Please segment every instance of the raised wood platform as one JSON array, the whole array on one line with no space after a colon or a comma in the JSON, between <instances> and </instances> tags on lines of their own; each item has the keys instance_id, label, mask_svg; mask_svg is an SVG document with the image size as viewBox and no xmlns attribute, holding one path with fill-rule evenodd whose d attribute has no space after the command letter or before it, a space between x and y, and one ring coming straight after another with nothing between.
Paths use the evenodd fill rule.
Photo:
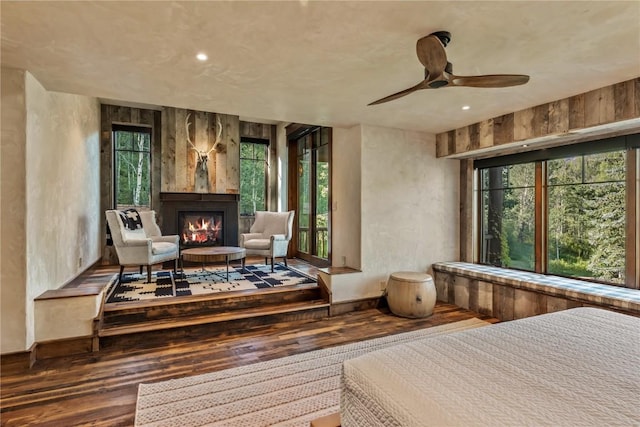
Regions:
<instances>
[{"instance_id":1,"label":"raised wood platform","mask_svg":"<svg viewBox=\"0 0 640 427\"><path fill-rule=\"evenodd\" d=\"M177 337L195 334L211 336L279 322L286 322L298 320L320 319L329 316L329 302L323 299L320 287L314 284L247 291L237 291L206 296L199 296L166 298L150 301L106 304L103 311L103 318L98 333L101 348L114 346L133 345L137 346L148 345L155 341L163 342L168 336Z\"/></svg>"}]
</instances>

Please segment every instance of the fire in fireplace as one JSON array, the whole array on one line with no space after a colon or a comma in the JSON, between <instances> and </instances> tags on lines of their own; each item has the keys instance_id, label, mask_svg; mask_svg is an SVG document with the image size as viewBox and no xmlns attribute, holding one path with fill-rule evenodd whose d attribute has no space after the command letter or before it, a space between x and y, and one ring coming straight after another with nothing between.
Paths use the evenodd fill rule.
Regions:
<instances>
[{"instance_id":1,"label":"fire in fireplace","mask_svg":"<svg viewBox=\"0 0 640 427\"><path fill-rule=\"evenodd\" d=\"M223 213L217 212L179 212L178 216L181 246L220 246L224 244L223 221Z\"/></svg>"}]
</instances>

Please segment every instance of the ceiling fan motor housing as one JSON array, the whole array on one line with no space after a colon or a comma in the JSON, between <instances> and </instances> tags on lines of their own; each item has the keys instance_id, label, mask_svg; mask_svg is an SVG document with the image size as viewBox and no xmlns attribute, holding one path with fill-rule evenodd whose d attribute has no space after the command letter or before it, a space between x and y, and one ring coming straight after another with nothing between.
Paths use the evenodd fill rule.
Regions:
<instances>
[{"instance_id":1,"label":"ceiling fan motor housing","mask_svg":"<svg viewBox=\"0 0 640 427\"><path fill-rule=\"evenodd\" d=\"M431 34L437 37L443 45L445 48L451 40L451 36L450 32L446 31L438 31Z\"/></svg>"}]
</instances>

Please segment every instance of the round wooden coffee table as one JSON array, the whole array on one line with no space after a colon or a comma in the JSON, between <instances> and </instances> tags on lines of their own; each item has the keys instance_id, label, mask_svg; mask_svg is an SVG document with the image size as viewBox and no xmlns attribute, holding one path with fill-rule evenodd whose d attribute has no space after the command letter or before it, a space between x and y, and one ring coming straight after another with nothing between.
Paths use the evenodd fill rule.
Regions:
<instances>
[{"instance_id":1,"label":"round wooden coffee table","mask_svg":"<svg viewBox=\"0 0 640 427\"><path fill-rule=\"evenodd\" d=\"M226 263L226 281L229 281L229 262L235 260L243 260L246 256L245 248L225 246L210 246L208 247L202 247L185 249L181 251L182 265L184 260L189 261L202 263L202 271L209 271L204 268L205 263L211 263L224 260ZM242 264L244 269L244 261Z\"/></svg>"}]
</instances>

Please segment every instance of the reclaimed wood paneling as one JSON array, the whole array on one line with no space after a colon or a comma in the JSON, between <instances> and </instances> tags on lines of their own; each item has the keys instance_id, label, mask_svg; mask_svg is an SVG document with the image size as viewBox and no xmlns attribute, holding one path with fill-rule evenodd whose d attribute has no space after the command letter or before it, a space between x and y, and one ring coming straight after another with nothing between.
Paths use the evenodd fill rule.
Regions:
<instances>
[{"instance_id":1,"label":"reclaimed wood paneling","mask_svg":"<svg viewBox=\"0 0 640 427\"><path fill-rule=\"evenodd\" d=\"M455 138L455 148L456 152L465 152L470 150L471 148L469 132L469 127L465 127L456 129Z\"/></svg>"},{"instance_id":2,"label":"reclaimed wood paneling","mask_svg":"<svg viewBox=\"0 0 640 427\"><path fill-rule=\"evenodd\" d=\"M640 83L632 80L614 85L614 90L615 108L614 115L616 120L621 120L632 119L636 112L635 103L637 99L635 95L635 85Z\"/></svg>"},{"instance_id":3,"label":"reclaimed wood paneling","mask_svg":"<svg viewBox=\"0 0 640 427\"><path fill-rule=\"evenodd\" d=\"M515 320L514 308L515 290L514 288L493 283L493 311L496 317L502 320Z\"/></svg>"},{"instance_id":4,"label":"reclaimed wood paneling","mask_svg":"<svg viewBox=\"0 0 640 427\"><path fill-rule=\"evenodd\" d=\"M163 117L162 148L162 191L167 192L228 193L239 193L239 117L215 113L165 107ZM207 152L213 147L217 134L217 121L219 117L222 128L221 140L226 149L219 153L213 150L209 155L207 162L207 174L197 167L197 153L189 144L187 138L186 117L190 114L189 137L198 151Z\"/></svg>"},{"instance_id":5,"label":"reclaimed wood paneling","mask_svg":"<svg viewBox=\"0 0 640 427\"><path fill-rule=\"evenodd\" d=\"M433 275L434 283L436 289L437 301L441 301L448 302L448 287L447 282L452 275L443 272L433 271Z\"/></svg>"},{"instance_id":6,"label":"reclaimed wood paneling","mask_svg":"<svg viewBox=\"0 0 640 427\"><path fill-rule=\"evenodd\" d=\"M548 296L539 293L518 289L514 289L513 312L515 319L523 318L546 313L546 297Z\"/></svg>"},{"instance_id":7,"label":"reclaimed wood paneling","mask_svg":"<svg viewBox=\"0 0 640 427\"><path fill-rule=\"evenodd\" d=\"M457 306L462 307L468 309L470 300L470 282L473 280L460 276L456 276L458 277L454 277L454 302Z\"/></svg>"},{"instance_id":8,"label":"reclaimed wood paneling","mask_svg":"<svg viewBox=\"0 0 640 427\"><path fill-rule=\"evenodd\" d=\"M219 137L222 145L222 139L223 127L220 114L208 114L209 143L209 147L213 147ZM209 173L209 188L216 188L216 183L217 165L219 164L219 160L217 152L212 152L209 157L208 169Z\"/></svg>"},{"instance_id":9,"label":"reclaimed wood paneling","mask_svg":"<svg viewBox=\"0 0 640 427\"><path fill-rule=\"evenodd\" d=\"M240 137L256 138L261 139L271 139L271 132L272 125L252 122L239 121Z\"/></svg>"},{"instance_id":10,"label":"reclaimed wood paneling","mask_svg":"<svg viewBox=\"0 0 640 427\"><path fill-rule=\"evenodd\" d=\"M567 132L569 129L569 99L562 99L564 100L555 101L548 104L548 124L547 133L552 134L559 134Z\"/></svg>"},{"instance_id":11,"label":"reclaimed wood paneling","mask_svg":"<svg viewBox=\"0 0 640 427\"><path fill-rule=\"evenodd\" d=\"M493 284L473 279L469 279L468 283L469 285L469 309L475 312L491 315L493 311Z\"/></svg>"},{"instance_id":12,"label":"reclaimed wood paneling","mask_svg":"<svg viewBox=\"0 0 640 427\"><path fill-rule=\"evenodd\" d=\"M573 131L640 117L640 77L581 94L532 107L436 135L436 157L444 157L462 154L472 156L476 151L531 139L552 136L556 136L558 144L562 143L562 137Z\"/></svg>"},{"instance_id":13,"label":"reclaimed wood paneling","mask_svg":"<svg viewBox=\"0 0 640 427\"><path fill-rule=\"evenodd\" d=\"M226 193L239 194L240 190L240 149L239 126L239 117L226 115L226 135L225 139L227 156L226 179ZM267 125L262 125L263 129Z\"/></svg>"},{"instance_id":14,"label":"reclaimed wood paneling","mask_svg":"<svg viewBox=\"0 0 640 427\"><path fill-rule=\"evenodd\" d=\"M460 240L460 260L466 262L474 262L473 257L473 225L474 221L473 214L473 198L474 194L473 187L473 178L474 172L473 165L473 161L469 160L460 160L460 232L459 236Z\"/></svg>"},{"instance_id":15,"label":"reclaimed wood paneling","mask_svg":"<svg viewBox=\"0 0 640 427\"><path fill-rule=\"evenodd\" d=\"M280 162L277 161L278 157L277 132L277 126L270 126L270 144L269 148L268 179L269 184L268 189L268 196L267 200L268 202L267 209L274 211L278 210L278 179L280 174L278 169ZM330 181L329 185L331 189L331 173L329 176ZM331 201L329 205L331 206Z\"/></svg>"},{"instance_id":16,"label":"reclaimed wood paneling","mask_svg":"<svg viewBox=\"0 0 640 427\"><path fill-rule=\"evenodd\" d=\"M479 285L478 280L472 279L468 279L468 309L475 311L479 308ZM474 306L474 309L470 308Z\"/></svg>"},{"instance_id":17,"label":"reclaimed wood paneling","mask_svg":"<svg viewBox=\"0 0 640 427\"><path fill-rule=\"evenodd\" d=\"M494 137L493 139L494 132L493 128L494 124L493 118L479 123L479 148L483 148L492 147L494 144Z\"/></svg>"},{"instance_id":18,"label":"reclaimed wood paneling","mask_svg":"<svg viewBox=\"0 0 640 427\"><path fill-rule=\"evenodd\" d=\"M185 124L187 115L189 111L182 109L175 109L175 121L174 125L175 139L175 174L173 186L169 191L174 192L186 192L193 191L196 189L187 187L187 175L194 172L189 169L189 160L188 155L195 155L192 151L190 154L191 148L188 144ZM189 120L194 121L193 113Z\"/></svg>"},{"instance_id":19,"label":"reclaimed wood paneling","mask_svg":"<svg viewBox=\"0 0 640 427\"><path fill-rule=\"evenodd\" d=\"M153 111L153 114L151 118L153 125L153 140L160 143L154 143L152 149L152 187L151 191L152 201L152 209L156 211L159 224L162 225L162 219L159 215L160 211L160 191L162 180L161 172L162 168L161 154L162 152L162 113L159 111Z\"/></svg>"},{"instance_id":20,"label":"reclaimed wood paneling","mask_svg":"<svg viewBox=\"0 0 640 427\"><path fill-rule=\"evenodd\" d=\"M234 153L228 153L228 139L227 135L228 125L227 117L220 115L220 121L223 129L222 136L223 143L225 144L225 150L216 155L215 182L214 180L216 191L220 193L226 192L227 184L227 174L226 172L228 157Z\"/></svg>"},{"instance_id":21,"label":"reclaimed wood paneling","mask_svg":"<svg viewBox=\"0 0 640 427\"><path fill-rule=\"evenodd\" d=\"M638 313L612 308L606 305L591 304L572 296L562 297L550 295L540 291L522 289L499 283L474 279L454 273L434 270L433 274L438 301L454 304L481 314L490 316L503 321L518 319L572 308L590 306L608 309L638 316Z\"/></svg>"},{"instance_id":22,"label":"reclaimed wood paneling","mask_svg":"<svg viewBox=\"0 0 640 427\"><path fill-rule=\"evenodd\" d=\"M489 314L493 313L493 285L490 283L482 281L477 281L478 291L478 313Z\"/></svg>"},{"instance_id":23,"label":"reclaimed wood paneling","mask_svg":"<svg viewBox=\"0 0 640 427\"><path fill-rule=\"evenodd\" d=\"M114 208L113 179L114 174L113 167L113 153L112 128L113 124L141 125L151 127L152 131L152 180L151 184L152 208L157 200L156 196L159 195L161 183L159 175L161 164L156 160L160 157L154 157L160 150L162 132L158 127L160 123L160 111L102 104L101 109L101 127L100 146L101 150L100 167L100 188L101 212ZM117 262L117 256L112 246L106 246L106 231L102 236L102 262L108 264ZM101 230L106 230L106 218L101 214Z\"/></svg>"},{"instance_id":24,"label":"reclaimed wood paneling","mask_svg":"<svg viewBox=\"0 0 640 427\"><path fill-rule=\"evenodd\" d=\"M197 164L198 153L189 146L187 152L187 161L191 164L190 162L194 162L194 169L188 168L186 189L195 188L195 192L200 193L207 193L212 192L215 187L215 176L212 181L211 175L215 170L215 166L217 162L217 156L215 152L212 152L207 155L205 165ZM191 116L193 123L193 136L192 140L198 152L207 154L215 142L215 130L211 136L210 127L210 118L211 114L200 111L194 111Z\"/></svg>"},{"instance_id":25,"label":"reclaimed wood paneling","mask_svg":"<svg viewBox=\"0 0 640 427\"><path fill-rule=\"evenodd\" d=\"M163 118L162 123L162 140L161 149L162 181L161 192L170 192L175 186L175 172L176 168L175 161L176 138L175 129L176 122L175 117L176 110L173 108L164 108L162 114Z\"/></svg>"},{"instance_id":26,"label":"reclaimed wood paneling","mask_svg":"<svg viewBox=\"0 0 640 427\"><path fill-rule=\"evenodd\" d=\"M446 133L441 133L436 135L436 157L440 158L445 156L449 154L448 143L448 136L449 134L445 132Z\"/></svg>"},{"instance_id":27,"label":"reclaimed wood paneling","mask_svg":"<svg viewBox=\"0 0 640 427\"><path fill-rule=\"evenodd\" d=\"M447 297L446 300L448 302L455 303L455 284L456 276L450 275L447 277L446 284Z\"/></svg>"},{"instance_id":28,"label":"reclaimed wood paneling","mask_svg":"<svg viewBox=\"0 0 640 427\"><path fill-rule=\"evenodd\" d=\"M493 139L494 141L494 145L500 145L514 141L514 114L512 113L495 118L494 119L494 135Z\"/></svg>"}]
</instances>

